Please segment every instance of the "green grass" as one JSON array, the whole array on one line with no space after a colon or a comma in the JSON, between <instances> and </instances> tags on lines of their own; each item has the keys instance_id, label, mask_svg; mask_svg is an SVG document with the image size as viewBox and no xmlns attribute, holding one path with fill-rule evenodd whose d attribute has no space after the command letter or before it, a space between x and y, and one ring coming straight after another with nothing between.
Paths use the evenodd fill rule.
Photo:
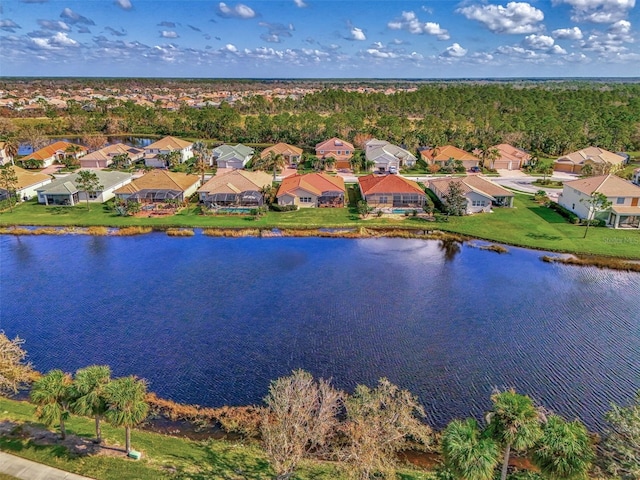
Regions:
<instances>
[{"instance_id":1,"label":"green grass","mask_svg":"<svg viewBox=\"0 0 640 480\"><path fill-rule=\"evenodd\" d=\"M571 224L555 212L534 202L531 196L516 194L514 208L495 208L494 213L450 218L448 222L429 222L418 218L394 219L373 217L367 220L361 220L354 208L325 209L302 209L291 212L270 212L256 220L249 216L228 215L216 216L203 216L198 213L199 208L194 204L176 215L162 218L137 218L116 216L107 205L92 205L88 211L85 204L75 207L47 207L31 201L16 206L13 212L6 211L0 214L0 226L25 225L58 226L148 226L161 229L171 227L220 228L273 228L310 229L326 227L376 227L442 230L508 244L545 250L640 259L640 230L615 230L607 228L590 228L587 239L583 239L584 227Z\"/></svg>"},{"instance_id":2,"label":"green grass","mask_svg":"<svg viewBox=\"0 0 640 480\"><path fill-rule=\"evenodd\" d=\"M39 445L28 439L16 436L0 437L0 450L67 471L103 480L137 479L141 480L182 479L202 480L217 479L270 480L274 476L266 458L257 442L233 442L221 440L195 441L136 430L132 432L132 447L144 454L140 461L128 460L123 453L116 456L75 456L59 445ZM293 479L302 480L338 480L346 478L338 464L333 462L304 461ZM0 421L11 421L21 423L33 423L33 406L28 403L0 398ZM73 416L67 423L68 434L91 439L95 433L92 420ZM108 445L124 445L124 430L103 424L103 437ZM407 468L398 471L398 476L404 480L425 480L433 478L433 473Z\"/></svg>"}]
</instances>

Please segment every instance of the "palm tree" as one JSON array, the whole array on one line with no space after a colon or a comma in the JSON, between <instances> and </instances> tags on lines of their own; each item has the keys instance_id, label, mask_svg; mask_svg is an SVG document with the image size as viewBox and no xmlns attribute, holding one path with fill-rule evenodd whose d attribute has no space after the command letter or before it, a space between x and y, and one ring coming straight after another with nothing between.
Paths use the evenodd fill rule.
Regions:
<instances>
[{"instance_id":1,"label":"palm tree","mask_svg":"<svg viewBox=\"0 0 640 480\"><path fill-rule=\"evenodd\" d=\"M94 417L95 421L96 435L96 443L100 444L102 440L101 435L100 421L107 409L105 390L106 385L111 381L111 371L109 366L93 365L77 371L71 389L71 395L73 399L71 406L72 411L80 415Z\"/></svg>"},{"instance_id":2,"label":"palm tree","mask_svg":"<svg viewBox=\"0 0 640 480\"><path fill-rule=\"evenodd\" d=\"M105 417L109 423L115 427L125 426L126 442L126 453L128 454L131 450L131 428L142 422L146 417L149 410L149 406L145 399L147 390L147 384L144 380L136 378L135 376L131 376L116 379L105 386L105 390L108 408L105 413Z\"/></svg>"},{"instance_id":3,"label":"palm tree","mask_svg":"<svg viewBox=\"0 0 640 480\"><path fill-rule=\"evenodd\" d=\"M5 144L4 148L6 156L10 158L11 160L11 164L15 166L14 160L15 156L17 156L19 148L19 143L15 140L11 139L6 141L5 140Z\"/></svg>"},{"instance_id":4,"label":"palm tree","mask_svg":"<svg viewBox=\"0 0 640 480\"><path fill-rule=\"evenodd\" d=\"M66 439L66 433L64 421L69 417L69 410L70 388L72 381L70 375L65 373L60 370L52 370L34 383L30 393L30 398L32 402L36 404L36 417L43 422L47 427L59 422L62 440Z\"/></svg>"},{"instance_id":5,"label":"palm tree","mask_svg":"<svg viewBox=\"0 0 640 480\"><path fill-rule=\"evenodd\" d=\"M493 479L495 467L498 463L499 452L497 442L482 433L475 419L470 418L465 420L453 420L444 430L442 438L442 451L446 465L457 478L480 480L489 480Z\"/></svg>"},{"instance_id":6,"label":"palm tree","mask_svg":"<svg viewBox=\"0 0 640 480\"><path fill-rule=\"evenodd\" d=\"M508 465L511 448L521 451L531 448L542 436L541 424L540 420L541 416L530 397L518 394L513 389L502 392L494 392L491 397L494 406L492 411L487 415L488 425L488 431L492 436L504 449L504 456L502 469L501 480L506 479Z\"/></svg>"},{"instance_id":7,"label":"palm tree","mask_svg":"<svg viewBox=\"0 0 640 480\"><path fill-rule=\"evenodd\" d=\"M580 421L566 422L563 418L551 414L543 428L543 434L533 454L533 461L538 466L545 477L554 480L566 479L571 480L586 479L588 471L594 458L594 451L585 426Z\"/></svg>"}]
</instances>

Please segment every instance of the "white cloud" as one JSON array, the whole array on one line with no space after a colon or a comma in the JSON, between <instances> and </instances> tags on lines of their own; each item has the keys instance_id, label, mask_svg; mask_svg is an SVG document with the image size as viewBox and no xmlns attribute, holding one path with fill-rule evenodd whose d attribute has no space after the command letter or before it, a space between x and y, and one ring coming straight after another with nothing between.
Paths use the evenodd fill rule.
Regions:
<instances>
[{"instance_id":1,"label":"white cloud","mask_svg":"<svg viewBox=\"0 0 640 480\"><path fill-rule=\"evenodd\" d=\"M635 39L631 34L631 22L624 20L619 20L609 27L608 32L594 31L585 39L580 42L581 48L587 51L592 51L598 53L603 57L612 53L625 53L629 49L623 44L628 44L635 43Z\"/></svg>"},{"instance_id":2,"label":"white cloud","mask_svg":"<svg viewBox=\"0 0 640 480\"><path fill-rule=\"evenodd\" d=\"M170 31L164 30L160 32L160 36L163 38L179 38L179 35L174 31Z\"/></svg>"},{"instance_id":3,"label":"white cloud","mask_svg":"<svg viewBox=\"0 0 640 480\"><path fill-rule=\"evenodd\" d=\"M436 36L440 40L448 40L450 36L447 30L440 27L439 23L430 22L422 23L413 11L403 11L401 17L387 23L387 27L393 30L405 30L413 34L424 34Z\"/></svg>"},{"instance_id":4,"label":"white cloud","mask_svg":"<svg viewBox=\"0 0 640 480\"><path fill-rule=\"evenodd\" d=\"M295 5L300 8L304 8L308 6L305 2L304 0L294 0Z\"/></svg>"},{"instance_id":5,"label":"white cloud","mask_svg":"<svg viewBox=\"0 0 640 480\"><path fill-rule=\"evenodd\" d=\"M256 15L255 11L251 8L243 4L239 3L232 7L228 6L225 2L220 2L218 6L218 15L227 18L234 18L247 19L254 18Z\"/></svg>"},{"instance_id":6,"label":"white cloud","mask_svg":"<svg viewBox=\"0 0 640 480\"><path fill-rule=\"evenodd\" d=\"M130 0L115 0L115 2L114 3L124 10L131 10L133 6Z\"/></svg>"},{"instance_id":7,"label":"white cloud","mask_svg":"<svg viewBox=\"0 0 640 480\"><path fill-rule=\"evenodd\" d=\"M616 34L625 35L629 34L631 29L631 23L626 20L619 20L609 27L609 32Z\"/></svg>"},{"instance_id":8,"label":"white cloud","mask_svg":"<svg viewBox=\"0 0 640 480\"><path fill-rule=\"evenodd\" d=\"M463 57L467 54L467 50L457 43L453 43L453 44L445 49L441 56L458 58Z\"/></svg>"},{"instance_id":9,"label":"white cloud","mask_svg":"<svg viewBox=\"0 0 640 480\"><path fill-rule=\"evenodd\" d=\"M542 11L525 2L509 2L506 6L496 5L473 5L457 9L456 12L462 14L468 19L475 20L483 24L491 31L495 33L514 34L525 34L534 33L540 31L541 26L537 24L544 19L544 15Z\"/></svg>"},{"instance_id":10,"label":"white cloud","mask_svg":"<svg viewBox=\"0 0 640 480\"><path fill-rule=\"evenodd\" d=\"M366 36L362 29L361 29L357 27L352 27L350 32L352 41L353 40L360 41L362 41L366 40Z\"/></svg>"},{"instance_id":11,"label":"white cloud","mask_svg":"<svg viewBox=\"0 0 640 480\"><path fill-rule=\"evenodd\" d=\"M397 54L390 52L383 51L379 49L375 49L373 48L371 49L367 49L366 52L369 56L376 58L397 58Z\"/></svg>"},{"instance_id":12,"label":"white cloud","mask_svg":"<svg viewBox=\"0 0 640 480\"><path fill-rule=\"evenodd\" d=\"M71 29L66 23L62 21L49 20L45 20L39 19L41 20L37 20L38 25L42 28L46 30L61 31L70 31Z\"/></svg>"},{"instance_id":13,"label":"white cloud","mask_svg":"<svg viewBox=\"0 0 640 480\"><path fill-rule=\"evenodd\" d=\"M548 53L555 55L566 55L567 53L567 51L565 49L558 45L553 45L553 47L549 49Z\"/></svg>"},{"instance_id":14,"label":"white cloud","mask_svg":"<svg viewBox=\"0 0 640 480\"><path fill-rule=\"evenodd\" d=\"M267 28L268 32L264 33L260 36L264 41L272 43L281 43L283 37L289 38L293 36L291 32L295 30L293 24L286 25L279 23L259 22L259 26Z\"/></svg>"},{"instance_id":15,"label":"white cloud","mask_svg":"<svg viewBox=\"0 0 640 480\"><path fill-rule=\"evenodd\" d=\"M559 29L553 31L552 34L554 38L559 39L579 40L583 38L583 34L579 27L575 27L571 28Z\"/></svg>"},{"instance_id":16,"label":"white cloud","mask_svg":"<svg viewBox=\"0 0 640 480\"><path fill-rule=\"evenodd\" d=\"M630 10L634 8L635 4L635 0L553 0L553 4L569 4L572 8L572 20L578 22L588 21L594 23L612 23L625 18Z\"/></svg>"},{"instance_id":17,"label":"white cloud","mask_svg":"<svg viewBox=\"0 0 640 480\"><path fill-rule=\"evenodd\" d=\"M7 32L15 33L15 29L18 28L22 28L17 24L9 19L3 19L5 20L0 20L0 30L9 31Z\"/></svg>"},{"instance_id":18,"label":"white cloud","mask_svg":"<svg viewBox=\"0 0 640 480\"><path fill-rule=\"evenodd\" d=\"M553 47L555 42L553 38L545 35L540 35L532 34L525 37L523 41L524 44L529 47L536 50L547 50Z\"/></svg>"},{"instance_id":19,"label":"white cloud","mask_svg":"<svg viewBox=\"0 0 640 480\"><path fill-rule=\"evenodd\" d=\"M222 49L228 52L234 53L238 52L238 50L236 46L232 44L226 44L224 48Z\"/></svg>"},{"instance_id":20,"label":"white cloud","mask_svg":"<svg viewBox=\"0 0 640 480\"><path fill-rule=\"evenodd\" d=\"M50 43L59 46L77 46L78 42L71 38L69 38L65 32L58 32L50 39Z\"/></svg>"}]
</instances>

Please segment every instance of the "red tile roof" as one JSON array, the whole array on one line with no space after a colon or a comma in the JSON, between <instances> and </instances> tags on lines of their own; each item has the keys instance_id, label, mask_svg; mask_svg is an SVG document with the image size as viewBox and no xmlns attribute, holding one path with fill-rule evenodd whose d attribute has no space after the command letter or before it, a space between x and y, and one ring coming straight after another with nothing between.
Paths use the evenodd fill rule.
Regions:
<instances>
[{"instance_id":1,"label":"red tile roof","mask_svg":"<svg viewBox=\"0 0 640 480\"><path fill-rule=\"evenodd\" d=\"M381 193L385 193L389 194L398 193L425 194L424 190L415 182L398 175L379 175L371 174L358 178L362 192L365 196L370 194Z\"/></svg>"},{"instance_id":2,"label":"red tile roof","mask_svg":"<svg viewBox=\"0 0 640 480\"><path fill-rule=\"evenodd\" d=\"M340 191L345 192L344 181L342 177L336 176L331 176L324 173L313 173L300 175L296 174L284 178L277 192L277 198L299 188L319 196L325 191Z\"/></svg>"},{"instance_id":3,"label":"red tile roof","mask_svg":"<svg viewBox=\"0 0 640 480\"><path fill-rule=\"evenodd\" d=\"M73 146L80 147L81 151L87 152L86 147L68 142L62 141L58 141L34 152L30 155L26 156L23 160L35 159L38 160L46 160L53 157L59 152L65 152L69 146Z\"/></svg>"}]
</instances>

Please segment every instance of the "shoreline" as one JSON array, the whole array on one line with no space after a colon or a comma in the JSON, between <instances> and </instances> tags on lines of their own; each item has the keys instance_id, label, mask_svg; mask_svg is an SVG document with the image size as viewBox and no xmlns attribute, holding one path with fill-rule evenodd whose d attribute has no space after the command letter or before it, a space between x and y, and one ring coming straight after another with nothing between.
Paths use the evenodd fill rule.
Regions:
<instances>
[{"instance_id":1,"label":"shoreline","mask_svg":"<svg viewBox=\"0 0 640 480\"><path fill-rule=\"evenodd\" d=\"M27 225L23 226L0 226L0 235L27 236L52 235L131 236L165 232L168 236L181 237L189 237L198 234L213 237L238 238L246 237L265 238L305 238L309 237L326 238L360 239L373 238L398 238L447 241L466 244L471 247L503 254L509 253L505 245L540 252L552 253L557 255L542 255L539 260L549 263L559 263L575 266L591 266L599 268L632 272L640 272L640 260L626 257L585 254L561 250L543 249L497 241L476 236L466 235L435 229L389 227L326 227L308 228L262 227L251 228L162 226L138 226L118 227L96 226L85 227L77 226L47 226ZM474 239L488 244L473 243Z\"/></svg>"}]
</instances>

